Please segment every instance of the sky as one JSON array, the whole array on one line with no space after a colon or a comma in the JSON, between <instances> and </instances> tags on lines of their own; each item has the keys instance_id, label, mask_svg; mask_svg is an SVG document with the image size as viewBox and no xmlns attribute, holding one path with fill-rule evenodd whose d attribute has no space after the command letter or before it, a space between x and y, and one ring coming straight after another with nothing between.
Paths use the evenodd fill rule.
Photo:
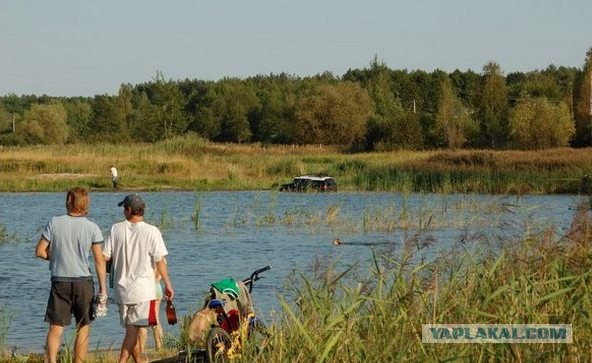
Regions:
<instances>
[{"instance_id":1,"label":"sky","mask_svg":"<svg viewBox=\"0 0 592 363\"><path fill-rule=\"evenodd\" d=\"M311 76L328 71L339 77L351 69L368 68L374 57L392 69L461 71L472 70L481 74L484 64L496 61L505 73L543 69L550 65L582 68L587 50L592 47L592 0L291 0L0 0L0 95L92 96L102 94L116 95L121 84L137 84L152 81L160 71L166 80L200 79L205 80L285 73L296 76Z\"/></svg>"}]
</instances>

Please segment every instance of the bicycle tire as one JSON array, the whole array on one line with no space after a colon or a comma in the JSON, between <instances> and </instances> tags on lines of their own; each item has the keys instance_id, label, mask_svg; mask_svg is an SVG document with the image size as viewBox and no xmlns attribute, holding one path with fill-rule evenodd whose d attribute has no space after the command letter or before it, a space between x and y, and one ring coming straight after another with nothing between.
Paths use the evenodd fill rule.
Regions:
<instances>
[{"instance_id":1,"label":"bicycle tire","mask_svg":"<svg viewBox=\"0 0 592 363\"><path fill-rule=\"evenodd\" d=\"M229 362L228 351L232 345L232 339L230 335L223 329L217 326L212 328L208 334L206 342L207 357L208 363L224 363Z\"/></svg>"}]
</instances>

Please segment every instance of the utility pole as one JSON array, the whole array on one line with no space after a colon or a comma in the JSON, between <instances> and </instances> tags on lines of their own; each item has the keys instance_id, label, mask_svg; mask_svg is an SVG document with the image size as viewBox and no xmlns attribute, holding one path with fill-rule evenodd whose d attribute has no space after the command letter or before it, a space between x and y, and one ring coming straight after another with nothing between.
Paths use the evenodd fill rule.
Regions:
<instances>
[{"instance_id":1,"label":"utility pole","mask_svg":"<svg viewBox=\"0 0 592 363\"><path fill-rule=\"evenodd\" d=\"M573 87L573 81L570 81L570 89L569 87L570 93L569 91L570 97L570 104L569 106L570 116L573 121L575 119L574 114L574 106Z\"/></svg>"},{"instance_id":2,"label":"utility pole","mask_svg":"<svg viewBox=\"0 0 592 363\"><path fill-rule=\"evenodd\" d=\"M12 127L13 135L16 131L15 124L15 116L13 111L12 114Z\"/></svg>"}]
</instances>

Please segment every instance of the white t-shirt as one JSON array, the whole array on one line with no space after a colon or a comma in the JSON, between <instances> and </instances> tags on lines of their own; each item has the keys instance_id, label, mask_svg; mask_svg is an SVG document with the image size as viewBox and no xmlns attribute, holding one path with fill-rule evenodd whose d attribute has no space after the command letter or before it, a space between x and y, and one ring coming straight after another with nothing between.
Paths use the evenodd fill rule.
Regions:
<instances>
[{"instance_id":1,"label":"white t-shirt","mask_svg":"<svg viewBox=\"0 0 592 363\"><path fill-rule=\"evenodd\" d=\"M111 167L110 169L111 175L112 178L116 178L118 177L118 173L116 168L115 167Z\"/></svg>"},{"instance_id":2,"label":"white t-shirt","mask_svg":"<svg viewBox=\"0 0 592 363\"><path fill-rule=\"evenodd\" d=\"M132 304L154 300L156 296L155 286L154 263L159 261L168 254L162 235L157 227L144 222L134 223L123 221L112 226L111 232L105 243L103 253L107 258L111 258L113 265L113 280L114 298L117 303Z\"/></svg>"}]
</instances>

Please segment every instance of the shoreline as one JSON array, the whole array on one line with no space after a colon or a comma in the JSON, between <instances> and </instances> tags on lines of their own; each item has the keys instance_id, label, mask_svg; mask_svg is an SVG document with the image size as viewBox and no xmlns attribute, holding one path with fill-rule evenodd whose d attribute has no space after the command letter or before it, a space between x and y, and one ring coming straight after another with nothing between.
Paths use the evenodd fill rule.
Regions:
<instances>
[{"instance_id":1,"label":"shoreline","mask_svg":"<svg viewBox=\"0 0 592 363\"><path fill-rule=\"evenodd\" d=\"M130 145L106 144L77 144L22 147L0 147L0 192L47 192L64 191L77 184L95 192L112 192L109 165L117 166L120 176L120 191L221 191L278 190L281 184L292 181L294 177L307 174L326 174L336 179L338 191L507 194L567 194L592 193L592 148L575 149L563 148L529 151L505 150L438 150L377 152L353 154L341 152L335 147L302 146L294 149L283 146L271 146L263 148L259 145L205 143L195 146L190 139L176 148L171 148L162 143L133 145L134 153L130 153Z\"/></svg>"},{"instance_id":2,"label":"shoreline","mask_svg":"<svg viewBox=\"0 0 592 363\"><path fill-rule=\"evenodd\" d=\"M0 355L0 363L24 362L31 363L44 363L44 352L32 351L31 352L19 353L11 350L4 355ZM99 363L104 362L118 362L120 349L118 345L117 349L91 349L89 348L86 362L91 363L95 362ZM144 355L148 362L155 360L175 357L178 353L176 349L165 348L160 351L157 351L153 348L148 348ZM70 356L71 352L67 352L64 356ZM61 360L60 356L58 356L58 360Z\"/></svg>"}]
</instances>

